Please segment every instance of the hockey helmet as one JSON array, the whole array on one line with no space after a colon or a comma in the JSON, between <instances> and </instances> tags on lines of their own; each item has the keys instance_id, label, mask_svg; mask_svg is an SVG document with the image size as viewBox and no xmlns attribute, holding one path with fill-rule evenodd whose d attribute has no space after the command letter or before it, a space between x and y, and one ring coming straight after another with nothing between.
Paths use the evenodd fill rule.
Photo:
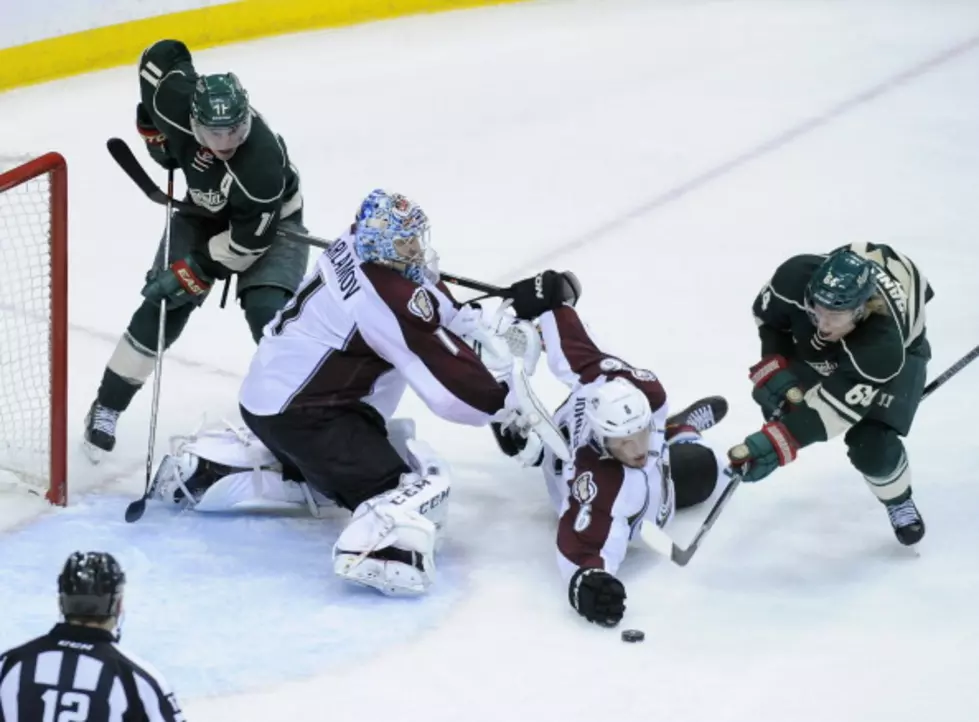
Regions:
<instances>
[{"instance_id":1,"label":"hockey helmet","mask_svg":"<svg viewBox=\"0 0 979 722\"><path fill-rule=\"evenodd\" d=\"M246 141L251 129L252 116L247 93L234 73L201 75L197 80L191 102L190 125L196 140L223 160L229 159L240 145Z\"/></svg>"},{"instance_id":2,"label":"hockey helmet","mask_svg":"<svg viewBox=\"0 0 979 722\"><path fill-rule=\"evenodd\" d=\"M120 616L122 596L125 583L125 575L120 565L112 555L106 552L84 552L76 551L69 556L58 579L58 585L61 611L65 618L80 618L101 621Z\"/></svg>"},{"instance_id":3,"label":"hockey helmet","mask_svg":"<svg viewBox=\"0 0 979 722\"><path fill-rule=\"evenodd\" d=\"M807 285L806 294L808 306L817 305L832 311L849 310L859 308L874 294L875 286L873 275L874 263L850 250L845 249L833 253L819 266Z\"/></svg>"},{"instance_id":4,"label":"hockey helmet","mask_svg":"<svg viewBox=\"0 0 979 722\"><path fill-rule=\"evenodd\" d=\"M653 416L648 398L641 390L624 378L614 378L595 389L588 395L585 408L585 417L592 431L604 449L619 460L632 466L642 466L648 454Z\"/></svg>"},{"instance_id":5,"label":"hockey helmet","mask_svg":"<svg viewBox=\"0 0 979 722\"><path fill-rule=\"evenodd\" d=\"M438 281L437 255L429 246L429 219L421 207L401 194L375 189L364 199L357 213L353 229L355 250L361 261L378 263L392 267L413 281L420 284L427 280L434 283Z\"/></svg>"}]
</instances>

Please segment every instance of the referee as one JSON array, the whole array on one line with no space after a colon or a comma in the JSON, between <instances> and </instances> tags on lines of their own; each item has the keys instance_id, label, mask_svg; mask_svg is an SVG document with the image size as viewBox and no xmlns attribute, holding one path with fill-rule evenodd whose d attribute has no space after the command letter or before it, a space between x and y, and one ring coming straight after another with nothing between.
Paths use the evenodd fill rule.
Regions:
<instances>
[{"instance_id":1,"label":"referee","mask_svg":"<svg viewBox=\"0 0 979 722\"><path fill-rule=\"evenodd\" d=\"M117 646L125 576L120 566L111 554L103 552L75 552L68 558L58 579L60 607L64 620L46 634L0 655L0 722L183 722L183 716L176 698L165 679L152 667Z\"/></svg>"}]
</instances>

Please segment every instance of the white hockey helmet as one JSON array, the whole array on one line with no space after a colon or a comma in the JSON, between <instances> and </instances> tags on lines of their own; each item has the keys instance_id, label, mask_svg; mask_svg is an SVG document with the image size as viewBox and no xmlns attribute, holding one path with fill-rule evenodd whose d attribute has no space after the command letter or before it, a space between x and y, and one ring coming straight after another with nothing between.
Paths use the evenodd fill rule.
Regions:
<instances>
[{"instance_id":1,"label":"white hockey helmet","mask_svg":"<svg viewBox=\"0 0 979 722\"><path fill-rule=\"evenodd\" d=\"M585 416L593 432L602 439L627 437L650 428L652 423L652 411L647 397L643 392L627 380L622 378L614 378L591 392L588 397L585 409Z\"/></svg>"}]
</instances>

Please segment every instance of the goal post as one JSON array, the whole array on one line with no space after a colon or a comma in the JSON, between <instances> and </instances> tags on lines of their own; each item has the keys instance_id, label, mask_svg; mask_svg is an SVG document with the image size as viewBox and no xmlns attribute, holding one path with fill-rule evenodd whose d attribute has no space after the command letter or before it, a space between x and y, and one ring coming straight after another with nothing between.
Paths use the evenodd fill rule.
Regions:
<instances>
[{"instance_id":1,"label":"goal post","mask_svg":"<svg viewBox=\"0 0 979 722\"><path fill-rule=\"evenodd\" d=\"M29 159L0 158L0 353L0 467L56 505L67 504L67 287L67 165L62 155L52 152Z\"/></svg>"}]
</instances>

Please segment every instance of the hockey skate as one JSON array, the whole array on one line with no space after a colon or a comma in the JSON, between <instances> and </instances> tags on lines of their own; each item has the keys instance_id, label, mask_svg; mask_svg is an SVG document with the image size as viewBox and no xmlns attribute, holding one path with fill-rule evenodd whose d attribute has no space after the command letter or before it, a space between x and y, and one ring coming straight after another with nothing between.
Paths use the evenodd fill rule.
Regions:
<instances>
[{"instance_id":1,"label":"hockey skate","mask_svg":"<svg viewBox=\"0 0 979 722\"><path fill-rule=\"evenodd\" d=\"M86 416L83 449L91 462L97 464L102 460L105 454L113 450L116 442L116 427L121 412L101 405L95 400Z\"/></svg>"},{"instance_id":2,"label":"hockey skate","mask_svg":"<svg viewBox=\"0 0 979 722\"><path fill-rule=\"evenodd\" d=\"M728 403L722 396L709 396L694 402L679 412L668 417L666 423L667 436L671 437L684 431L690 431L700 433L720 423L728 412Z\"/></svg>"},{"instance_id":3,"label":"hockey skate","mask_svg":"<svg viewBox=\"0 0 979 722\"><path fill-rule=\"evenodd\" d=\"M911 546L919 542L925 534L925 524L912 498L909 494L903 501L885 504L889 519L899 542L906 546Z\"/></svg>"}]
</instances>

